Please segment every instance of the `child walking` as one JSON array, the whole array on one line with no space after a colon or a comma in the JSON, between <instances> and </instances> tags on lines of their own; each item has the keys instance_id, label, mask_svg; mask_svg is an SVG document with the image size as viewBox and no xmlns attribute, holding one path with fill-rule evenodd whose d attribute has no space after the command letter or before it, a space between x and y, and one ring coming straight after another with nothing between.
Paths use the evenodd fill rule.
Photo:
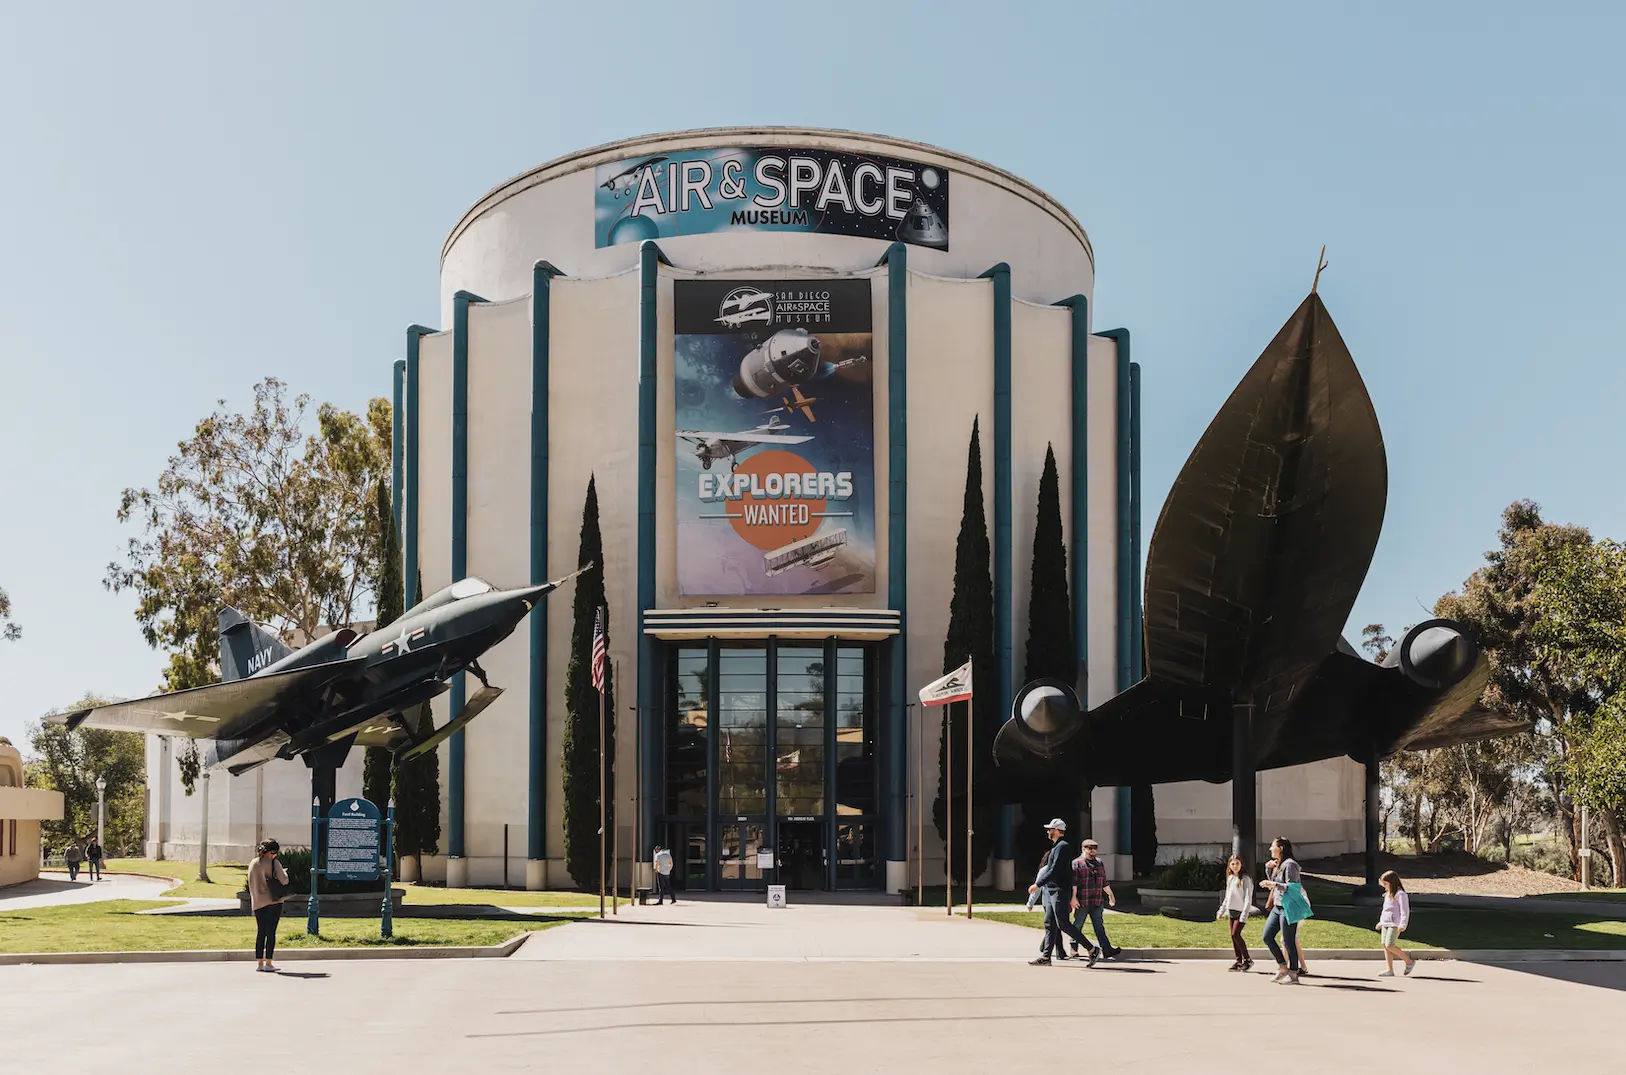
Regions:
<instances>
[{"instance_id":1,"label":"child walking","mask_svg":"<svg viewBox=\"0 0 1626 1075\"><path fill-rule=\"evenodd\" d=\"M1216 915L1217 920L1229 919L1230 936L1237 959L1228 970L1245 972L1250 969L1253 963L1244 938L1244 928L1248 917L1253 911L1252 898L1253 880L1243 872L1243 861L1239 855L1232 855L1228 862L1226 886L1220 907Z\"/></svg>"},{"instance_id":2,"label":"child walking","mask_svg":"<svg viewBox=\"0 0 1626 1075\"><path fill-rule=\"evenodd\" d=\"M1415 959L1397 946L1398 935L1405 930L1409 923L1409 898L1398 875L1392 870L1381 875L1379 881L1385 891L1381 913L1377 928L1380 933L1386 961L1386 969L1379 977L1394 977L1394 960L1397 956L1404 961L1404 975L1409 976L1415 967Z\"/></svg>"}]
</instances>

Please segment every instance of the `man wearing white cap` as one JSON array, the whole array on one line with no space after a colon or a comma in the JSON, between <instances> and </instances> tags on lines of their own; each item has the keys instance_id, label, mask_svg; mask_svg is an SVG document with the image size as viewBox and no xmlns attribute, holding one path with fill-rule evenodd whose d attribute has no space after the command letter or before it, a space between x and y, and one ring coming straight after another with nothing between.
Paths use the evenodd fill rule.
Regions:
<instances>
[{"instance_id":1,"label":"man wearing white cap","mask_svg":"<svg viewBox=\"0 0 1626 1075\"><path fill-rule=\"evenodd\" d=\"M1076 945L1088 948L1088 965L1094 967L1099 951L1078 931L1069 918L1074 884L1071 851L1065 839L1066 822L1055 817L1046 826L1046 832L1054 844L1029 893L1042 890L1044 913L1044 936L1039 957L1030 961L1030 965L1047 966L1051 964L1051 951L1055 952L1058 958L1065 958L1063 943L1064 933Z\"/></svg>"}]
</instances>

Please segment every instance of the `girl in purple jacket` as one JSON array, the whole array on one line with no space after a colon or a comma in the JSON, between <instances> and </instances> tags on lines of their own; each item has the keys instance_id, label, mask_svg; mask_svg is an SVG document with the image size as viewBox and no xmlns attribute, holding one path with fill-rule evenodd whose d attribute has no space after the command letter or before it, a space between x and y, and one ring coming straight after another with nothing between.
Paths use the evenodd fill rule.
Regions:
<instances>
[{"instance_id":1,"label":"girl in purple jacket","mask_svg":"<svg viewBox=\"0 0 1626 1075\"><path fill-rule=\"evenodd\" d=\"M1383 873L1379 880L1385 891L1380 919L1377 925L1385 955L1386 969L1379 977L1394 977L1394 961L1397 956L1404 961L1404 974L1410 976L1415 966L1415 959L1397 946L1398 935L1404 931L1409 923L1409 898L1397 874L1393 870Z\"/></svg>"}]
</instances>

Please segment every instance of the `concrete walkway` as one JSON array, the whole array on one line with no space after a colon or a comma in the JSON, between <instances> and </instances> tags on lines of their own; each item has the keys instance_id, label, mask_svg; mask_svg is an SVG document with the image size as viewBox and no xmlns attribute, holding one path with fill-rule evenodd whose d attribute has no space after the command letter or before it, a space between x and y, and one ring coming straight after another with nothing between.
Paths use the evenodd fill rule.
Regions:
<instances>
[{"instance_id":1,"label":"concrete walkway","mask_svg":"<svg viewBox=\"0 0 1626 1075\"><path fill-rule=\"evenodd\" d=\"M80 904L116 900L151 900L160 898L163 892L175 887L177 882L170 880L161 881L129 876L106 875L102 881L93 882L88 879L88 874L82 871L76 881L69 881L67 873L45 873L37 880L0 890L0 912L70 904Z\"/></svg>"},{"instance_id":2,"label":"concrete walkway","mask_svg":"<svg viewBox=\"0 0 1626 1075\"><path fill-rule=\"evenodd\" d=\"M1501 966L1429 964L1411 978L1377 979L1378 965L1344 966L1302 987L1271 986L1268 974L1231 974L1217 963L1171 961L1034 968L1008 957L1031 949L1033 930L989 922L946 921L895 908L803 907L777 913L741 905L623 909L619 921L564 926L528 942L526 958L429 961L289 961L282 975L257 975L244 963L0 967L0 1006L8 1071L61 1066L63 1035L93 1012L97 1035L124 1044L115 1060L123 1075L164 1075L232 1060L242 1067L245 1045L263 1022L297 1030L302 1055L320 1058L320 1067L366 1075L407 1069L492 1073L574 1070L608 1073L659 1071L666 1075L762 1070L784 1075L838 1071L1001 1073L1032 1062L1037 1041L1088 1049L1089 1068L1257 1075L1262 1065L1306 1075L1403 1068L1434 1073L1617 1069L1620 1055L1611 1028L1626 988L1626 964ZM280 1052L269 1053L251 1072L285 1066Z\"/></svg>"}]
</instances>

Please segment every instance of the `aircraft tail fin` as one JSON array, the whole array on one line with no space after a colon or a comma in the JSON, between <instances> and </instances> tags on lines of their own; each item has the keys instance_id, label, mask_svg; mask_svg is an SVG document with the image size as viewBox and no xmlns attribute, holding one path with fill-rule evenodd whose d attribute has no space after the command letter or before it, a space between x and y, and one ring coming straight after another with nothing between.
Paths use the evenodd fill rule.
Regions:
<instances>
[{"instance_id":1,"label":"aircraft tail fin","mask_svg":"<svg viewBox=\"0 0 1626 1075\"><path fill-rule=\"evenodd\" d=\"M244 679L264 669L292 652L276 635L249 620L235 608L226 606L219 613L219 660L222 681L229 682Z\"/></svg>"}]
</instances>

